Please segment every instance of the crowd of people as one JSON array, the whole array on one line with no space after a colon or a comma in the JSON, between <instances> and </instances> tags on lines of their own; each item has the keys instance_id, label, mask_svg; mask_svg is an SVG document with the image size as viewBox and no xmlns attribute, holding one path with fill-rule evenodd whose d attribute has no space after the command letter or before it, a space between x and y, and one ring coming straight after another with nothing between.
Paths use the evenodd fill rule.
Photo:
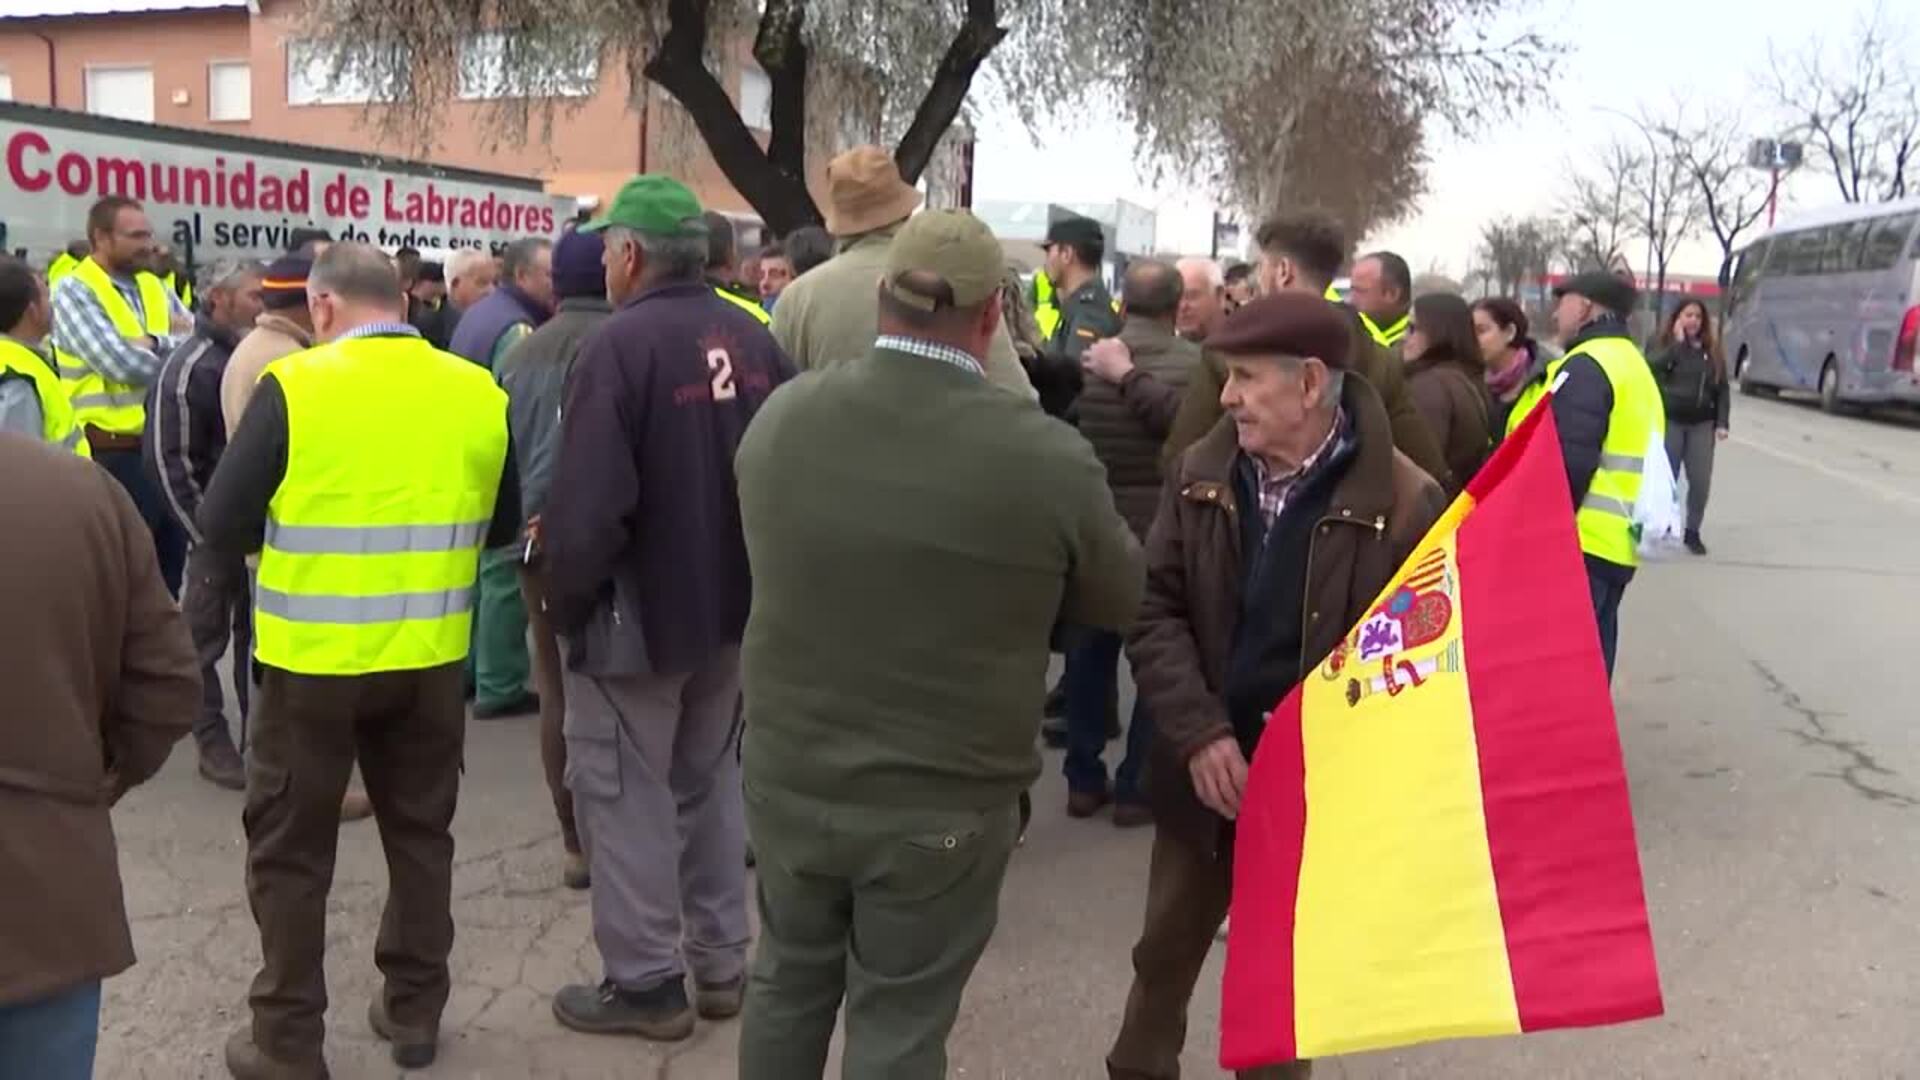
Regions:
<instances>
[{"instance_id":1,"label":"crowd of people","mask_svg":"<svg viewBox=\"0 0 1920 1080\"><path fill-rule=\"evenodd\" d=\"M1727 431L1726 372L1702 304L1673 312L1651 365L1628 334L1634 287L1604 270L1572 275L1555 290L1551 347L1512 298L1416 295L1404 258L1354 252L1340 226L1318 213L1276 214L1257 231L1258 261L1133 259L1109 293L1104 230L1084 217L1052 224L1037 287L1026 284L989 228L964 210L926 210L884 150L862 146L829 164L824 221L741 257L732 224L670 176L636 176L590 223L441 263L314 235L274 262L217 269L192 310L157 274L152 227L138 202L107 197L89 215L87 250L51 277L0 256L0 553L5 639L20 667L21 723L0 738L0 809L34 840L0 845L13 888L0 925L0 1075L89 1076L102 980L132 963L108 809L191 731L202 777L243 794L247 889L263 957L224 1059L235 1078L323 1077L325 913L340 820L375 816L391 874L368 1022L407 1069L433 1062L451 984L453 821L468 718L538 714L538 753L560 831L560 882L588 892L601 979L553 989L555 1020L576 1031L670 1040L741 1014L739 1072L747 1080L820 1076L838 1023L849 1078L940 1077L965 985L994 932L1001 885L1026 824L1042 738L1062 748L1068 817L1155 829L1133 985L1105 1068L1115 1078L1177 1078L1190 996L1228 909L1235 821L1267 712L1337 643L1501 440L1538 407L1553 410L1609 672L1622 597L1638 565L1632 516L1648 453L1662 442L1689 478L1688 543L1698 551L1714 445ZM1122 723L1119 664L1139 689ZM231 711L215 667L232 651ZM1064 654L1060 685L1046 688L1050 653ZM749 864L761 932L750 942ZM1305 1062L1244 1075L1306 1076Z\"/></svg>"}]
</instances>

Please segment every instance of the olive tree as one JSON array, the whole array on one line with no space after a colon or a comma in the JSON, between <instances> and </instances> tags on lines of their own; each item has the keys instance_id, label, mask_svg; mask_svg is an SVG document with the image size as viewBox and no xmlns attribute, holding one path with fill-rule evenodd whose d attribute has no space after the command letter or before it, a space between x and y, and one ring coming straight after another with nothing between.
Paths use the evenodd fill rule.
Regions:
<instances>
[{"instance_id":1,"label":"olive tree","mask_svg":"<svg viewBox=\"0 0 1920 1080\"><path fill-rule=\"evenodd\" d=\"M482 30L499 38L494 73L516 92L487 99L488 132L509 141L545 134L577 99L555 91L555 72L580 71L583 58L624 65L636 106L655 85L677 105L724 175L777 232L820 218L806 185L809 164L851 140L890 143L904 177L917 180L980 81L1042 138L1053 123L1086 122L1079 109L1095 96L1120 102L1100 119L1133 123L1149 158L1165 169L1213 184L1232 201L1257 207L1308 174L1306 158L1332 149L1354 149L1344 174L1388 177L1363 216L1392 216L1395 193L1417 191L1420 122L1470 123L1538 84L1543 44L1527 32L1495 40L1480 30L1522 0L787 0L307 0L301 31L325 51L335 76L363 81L384 103L369 114L391 138L419 138L432 131L461 84L463 47ZM742 117L721 78L730 52L746 45L769 81L770 120L764 142ZM1385 163L1312 117L1332 114L1403 158Z\"/></svg>"}]
</instances>

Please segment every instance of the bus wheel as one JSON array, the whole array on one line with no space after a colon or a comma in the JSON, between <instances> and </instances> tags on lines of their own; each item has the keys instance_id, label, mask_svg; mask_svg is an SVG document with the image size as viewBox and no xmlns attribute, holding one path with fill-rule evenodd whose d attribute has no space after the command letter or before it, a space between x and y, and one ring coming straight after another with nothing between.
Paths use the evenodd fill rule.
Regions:
<instances>
[{"instance_id":1,"label":"bus wheel","mask_svg":"<svg viewBox=\"0 0 1920 1080\"><path fill-rule=\"evenodd\" d=\"M1835 415L1840 415L1848 411L1840 397L1840 379L1836 360L1830 357L1826 361L1821 372L1818 386L1820 406L1824 412Z\"/></svg>"}]
</instances>

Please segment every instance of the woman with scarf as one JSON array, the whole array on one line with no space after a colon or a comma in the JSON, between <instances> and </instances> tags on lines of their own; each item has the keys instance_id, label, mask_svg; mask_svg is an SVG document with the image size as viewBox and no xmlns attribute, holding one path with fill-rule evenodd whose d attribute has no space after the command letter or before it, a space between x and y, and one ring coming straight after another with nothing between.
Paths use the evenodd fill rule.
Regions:
<instances>
[{"instance_id":1,"label":"woman with scarf","mask_svg":"<svg viewBox=\"0 0 1920 1080\"><path fill-rule=\"evenodd\" d=\"M1504 297L1487 297L1476 302L1472 310L1473 330L1485 368L1485 384L1491 398L1490 426L1495 444L1504 439L1513 406L1526 386L1542 375L1553 356L1548 347L1530 337L1528 318L1517 302Z\"/></svg>"}]
</instances>

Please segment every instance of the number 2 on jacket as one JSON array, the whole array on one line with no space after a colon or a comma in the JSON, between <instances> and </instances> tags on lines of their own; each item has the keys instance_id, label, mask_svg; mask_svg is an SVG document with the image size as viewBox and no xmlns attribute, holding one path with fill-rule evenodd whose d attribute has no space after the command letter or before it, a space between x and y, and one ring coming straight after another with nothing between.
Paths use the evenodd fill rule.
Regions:
<instances>
[{"instance_id":1,"label":"number 2 on jacket","mask_svg":"<svg viewBox=\"0 0 1920 1080\"><path fill-rule=\"evenodd\" d=\"M711 374L712 399L716 402L731 400L737 396L737 389L733 380L733 369L730 356L725 349L716 347L709 350L707 354L707 361Z\"/></svg>"}]
</instances>

